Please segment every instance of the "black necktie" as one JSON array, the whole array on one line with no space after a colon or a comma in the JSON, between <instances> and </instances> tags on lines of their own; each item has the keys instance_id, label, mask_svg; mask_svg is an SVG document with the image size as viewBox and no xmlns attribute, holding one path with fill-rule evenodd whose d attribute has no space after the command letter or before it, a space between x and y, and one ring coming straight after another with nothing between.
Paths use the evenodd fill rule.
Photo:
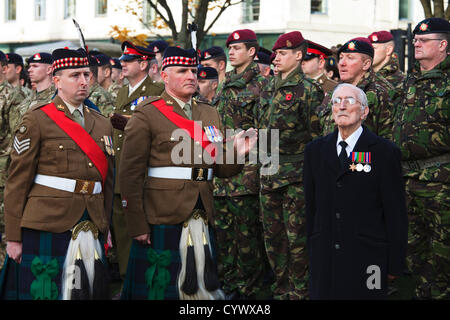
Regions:
<instances>
[{"instance_id":1,"label":"black necktie","mask_svg":"<svg viewBox=\"0 0 450 320\"><path fill-rule=\"evenodd\" d=\"M341 164L342 169L345 169L347 165L348 161L348 156L346 150L347 145L349 145L344 141L342 141L338 143L341 147L341 151L339 155L339 159Z\"/></svg>"}]
</instances>

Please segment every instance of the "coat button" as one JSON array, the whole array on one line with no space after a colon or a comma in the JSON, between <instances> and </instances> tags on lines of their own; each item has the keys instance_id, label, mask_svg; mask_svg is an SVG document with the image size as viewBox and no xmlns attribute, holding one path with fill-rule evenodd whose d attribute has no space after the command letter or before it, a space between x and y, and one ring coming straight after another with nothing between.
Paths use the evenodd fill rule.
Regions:
<instances>
[{"instance_id":1,"label":"coat button","mask_svg":"<svg viewBox=\"0 0 450 320\"><path fill-rule=\"evenodd\" d=\"M174 141L176 139L174 137L170 137L170 141Z\"/></svg>"},{"instance_id":2,"label":"coat button","mask_svg":"<svg viewBox=\"0 0 450 320\"><path fill-rule=\"evenodd\" d=\"M335 247L338 251L340 249L340 245L339 244L335 244Z\"/></svg>"},{"instance_id":3,"label":"coat button","mask_svg":"<svg viewBox=\"0 0 450 320\"><path fill-rule=\"evenodd\" d=\"M59 145L59 149L62 150L64 149L64 146L63 145Z\"/></svg>"},{"instance_id":4,"label":"coat button","mask_svg":"<svg viewBox=\"0 0 450 320\"><path fill-rule=\"evenodd\" d=\"M117 150L120 151L120 147L117 147Z\"/></svg>"},{"instance_id":5,"label":"coat button","mask_svg":"<svg viewBox=\"0 0 450 320\"><path fill-rule=\"evenodd\" d=\"M336 219L340 219L340 215L341 217L340 213L336 213Z\"/></svg>"},{"instance_id":6,"label":"coat button","mask_svg":"<svg viewBox=\"0 0 450 320\"><path fill-rule=\"evenodd\" d=\"M337 182L336 185L338 188L342 188L343 184L341 182Z\"/></svg>"},{"instance_id":7,"label":"coat button","mask_svg":"<svg viewBox=\"0 0 450 320\"><path fill-rule=\"evenodd\" d=\"M88 166L92 168L93 166L94 165L90 162L89 161Z\"/></svg>"},{"instance_id":8,"label":"coat button","mask_svg":"<svg viewBox=\"0 0 450 320\"><path fill-rule=\"evenodd\" d=\"M201 143L198 141L196 141L196 145L199 145Z\"/></svg>"},{"instance_id":9,"label":"coat button","mask_svg":"<svg viewBox=\"0 0 450 320\"><path fill-rule=\"evenodd\" d=\"M125 109L123 109L124 114L127 110Z\"/></svg>"},{"instance_id":10,"label":"coat button","mask_svg":"<svg viewBox=\"0 0 450 320\"><path fill-rule=\"evenodd\" d=\"M199 153L198 158L202 158L202 155L200 154Z\"/></svg>"},{"instance_id":11,"label":"coat button","mask_svg":"<svg viewBox=\"0 0 450 320\"><path fill-rule=\"evenodd\" d=\"M119 134L118 137L121 138L122 138L122 134Z\"/></svg>"}]
</instances>

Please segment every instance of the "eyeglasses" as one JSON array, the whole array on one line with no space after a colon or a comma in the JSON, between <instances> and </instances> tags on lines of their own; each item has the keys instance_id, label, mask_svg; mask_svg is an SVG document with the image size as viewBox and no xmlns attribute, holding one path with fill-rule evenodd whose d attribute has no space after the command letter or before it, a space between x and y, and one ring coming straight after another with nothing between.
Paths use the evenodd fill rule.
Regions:
<instances>
[{"instance_id":1,"label":"eyeglasses","mask_svg":"<svg viewBox=\"0 0 450 320\"><path fill-rule=\"evenodd\" d=\"M443 39L428 39L418 38L414 38L412 41L413 44L420 43L427 43L428 41L435 40L440 41Z\"/></svg>"},{"instance_id":2,"label":"eyeglasses","mask_svg":"<svg viewBox=\"0 0 450 320\"><path fill-rule=\"evenodd\" d=\"M361 103L354 98L352 97L339 98L341 97L337 97L332 99L332 104L335 105L341 105L342 101L343 102L345 106L350 105L354 105L357 103Z\"/></svg>"}]
</instances>

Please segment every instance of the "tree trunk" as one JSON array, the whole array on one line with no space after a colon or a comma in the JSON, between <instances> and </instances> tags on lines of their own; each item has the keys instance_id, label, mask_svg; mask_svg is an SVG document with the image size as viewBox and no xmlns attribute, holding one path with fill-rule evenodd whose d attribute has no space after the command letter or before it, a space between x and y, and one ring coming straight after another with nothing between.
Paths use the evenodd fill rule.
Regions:
<instances>
[{"instance_id":1,"label":"tree trunk","mask_svg":"<svg viewBox=\"0 0 450 320\"><path fill-rule=\"evenodd\" d=\"M435 0L433 1L434 5L434 17L443 18L445 18L444 13L444 1L442 0Z\"/></svg>"},{"instance_id":2,"label":"tree trunk","mask_svg":"<svg viewBox=\"0 0 450 320\"><path fill-rule=\"evenodd\" d=\"M421 3L424 10L425 17L428 18L433 17L433 15L431 7L431 0L420 0Z\"/></svg>"}]
</instances>

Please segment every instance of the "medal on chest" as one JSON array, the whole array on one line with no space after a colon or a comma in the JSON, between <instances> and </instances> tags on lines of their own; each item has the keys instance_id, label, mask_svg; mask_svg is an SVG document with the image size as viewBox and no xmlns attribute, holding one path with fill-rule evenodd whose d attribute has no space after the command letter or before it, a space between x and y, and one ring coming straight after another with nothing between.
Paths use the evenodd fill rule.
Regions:
<instances>
[{"instance_id":1,"label":"medal on chest","mask_svg":"<svg viewBox=\"0 0 450 320\"><path fill-rule=\"evenodd\" d=\"M371 171L371 152L351 152L350 154L350 158L352 162L352 163L349 168L353 173L356 169L356 171L359 172L365 171L363 172L368 173Z\"/></svg>"},{"instance_id":2,"label":"medal on chest","mask_svg":"<svg viewBox=\"0 0 450 320\"><path fill-rule=\"evenodd\" d=\"M223 137L221 133L216 126L212 125L213 126L208 126L204 127L204 130L207 137L210 142L221 142L223 141Z\"/></svg>"}]
</instances>

